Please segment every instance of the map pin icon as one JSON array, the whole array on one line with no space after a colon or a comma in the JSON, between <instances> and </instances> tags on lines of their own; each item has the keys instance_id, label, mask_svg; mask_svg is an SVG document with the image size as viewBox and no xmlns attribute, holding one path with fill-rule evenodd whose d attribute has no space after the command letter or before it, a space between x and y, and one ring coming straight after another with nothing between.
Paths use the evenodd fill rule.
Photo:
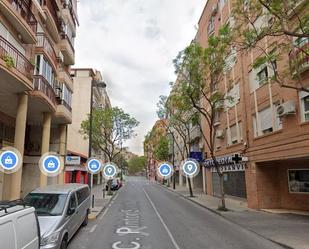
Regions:
<instances>
[{"instance_id":1,"label":"map pin icon","mask_svg":"<svg viewBox=\"0 0 309 249\"><path fill-rule=\"evenodd\" d=\"M193 165L191 164L188 165L188 170L191 171L192 171L193 167Z\"/></svg>"},{"instance_id":2,"label":"map pin icon","mask_svg":"<svg viewBox=\"0 0 309 249\"><path fill-rule=\"evenodd\" d=\"M110 175L111 174L113 170L110 166L108 169L107 167L107 171Z\"/></svg>"}]
</instances>

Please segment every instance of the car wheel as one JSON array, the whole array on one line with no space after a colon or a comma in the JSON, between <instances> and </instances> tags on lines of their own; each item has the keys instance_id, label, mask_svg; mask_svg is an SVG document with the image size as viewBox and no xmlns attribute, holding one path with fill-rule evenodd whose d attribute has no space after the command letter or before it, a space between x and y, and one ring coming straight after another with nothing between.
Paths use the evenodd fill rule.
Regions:
<instances>
[{"instance_id":1,"label":"car wheel","mask_svg":"<svg viewBox=\"0 0 309 249\"><path fill-rule=\"evenodd\" d=\"M82 225L83 226L87 226L88 224L88 212L87 212L83 222Z\"/></svg>"},{"instance_id":2,"label":"car wheel","mask_svg":"<svg viewBox=\"0 0 309 249\"><path fill-rule=\"evenodd\" d=\"M64 238L61 243L60 249L66 249L67 247L67 240L68 239Z\"/></svg>"}]
</instances>

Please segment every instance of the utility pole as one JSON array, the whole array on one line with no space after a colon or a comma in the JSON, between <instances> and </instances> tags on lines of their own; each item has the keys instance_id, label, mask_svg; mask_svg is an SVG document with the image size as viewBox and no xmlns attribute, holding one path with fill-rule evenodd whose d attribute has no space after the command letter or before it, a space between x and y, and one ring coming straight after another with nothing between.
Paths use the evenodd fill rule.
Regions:
<instances>
[{"instance_id":1,"label":"utility pole","mask_svg":"<svg viewBox=\"0 0 309 249\"><path fill-rule=\"evenodd\" d=\"M176 170L175 163L175 157L174 153L175 155L174 146L175 140L174 142L174 137L172 134L172 162L174 171L173 178L173 188L175 191L176 187L176 177L175 172L176 174L175 168Z\"/></svg>"}]
</instances>

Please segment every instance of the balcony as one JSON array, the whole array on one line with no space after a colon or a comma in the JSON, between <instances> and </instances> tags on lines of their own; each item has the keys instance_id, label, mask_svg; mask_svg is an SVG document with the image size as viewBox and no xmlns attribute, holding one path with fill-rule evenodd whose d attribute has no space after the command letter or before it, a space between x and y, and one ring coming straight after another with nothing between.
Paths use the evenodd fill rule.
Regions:
<instances>
[{"instance_id":1,"label":"balcony","mask_svg":"<svg viewBox=\"0 0 309 249\"><path fill-rule=\"evenodd\" d=\"M53 65L55 69L57 65L57 57L54 49L50 41L44 33L38 33L37 36L37 45L36 47L39 52L41 52L45 53L48 58Z\"/></svg>"},{"instance_id":2,"label":"balcony","mask_svg":"<svg viewBox=\"0 0 309 249\"><path fill-rule=\"evenodd\" d=\"M53 121L53 123L60 124L68 124L72 123L72 108L64 99L60 99L59 98L58 103L56 110L55 117Z\"/></svg>"},{"instance_id":3,"label":"balcony","mask_svg":"<svg viewBox=\"0 0 309 249\"><path fill-rule=\"evenodd\" d=\"M35 17L31 11L31 0L0 0L0 11L8 20L13 26L16 30L21 36L24 43L29 44L35 44L36 40L35 36L37 25L37 21Z\"/></svg>"},{"instance_id":4,"label":"balcony","mask_svg":"<svg viewBox=\"0 0 309 249\"><path fill-rule=\"evenodd\" d=\"M14 72L14 70L26 77L27 79L31 81L34 69L34 67L26 57L21 53L11 44L5 39L1 36L0 37L0 57L3 61L8 69L12 69L10 70Z\"/></svg>"},{"instance_id":5,"label":"balcony","mask_svg":"<svg viewBox=\"0 0 309 249\"><path fill-rule=\"evenodd\" d=\"M50 106L52 110L55 110L56 108L57 102L54 90L52 86L50 84L43 76L39 75L35 75L34 78L33 85L34 83L34 92L32 95L44 98Z\"/></svg>"},{"instance_id":6,"label":"balcony","mask_svg":"<svg viewBox=\"0 0 309 249\"><path fill-rule=\"evenodd\" d=\"M58 80L61 82L65 82L68 87L72 92L73 90L73 80L70 74L65 70L61 71L59 71L58 76Z\"/></svg>"},{"instance_id":7,"label":"balcony","mask_svg":"<svg viewBox=\"0 0 309 249\"><path fill-rule=\"evenodd\" d=\"M55 41L59 41L59 34L61 31L61 27L59 18L57 14L57 13L59 10L57 4L55 0L39 0L39 2L43 10L46 15L46 26L50 33L52 37Z\"/></svg>"},{"instance_id":8,"label":"balcony","mask_svg":"<svg viewBox=\"0 0 309 249\"><path fill-rule=\"evenodd\" d=\"M193 126L190 132L190 141L193 141L198 139L201 138L202 135L199 127L198 126L194 126L194 128Z\"/></svg>"},{"instance_id":9,"label":"balcony","mask_svg":"<svg viewBox=\"0 0 309 249\"><path fill-rule=\"evenodd\" d=\"M73 3L72 0L61 0L61 2L63 6L63 10L62 10L64 18L70 22L72 26L72 27L76 27L79 23L78 22L76 7Z\"/></svg>"},{"instance_id":10,"label":"balcony","mask_svg":"<svg viewBox=\"0 0 309 249\"><path fill-rule=\"evenodd\" d=\"M309 68L309 41L308 41L300 47L294 49L289 55L291 71L295 74L302 73L308 70Z\"/></svg>"},{"instance_id":11,"label":"balcony","mask_svg":"<svg viewBox=\"0 0 309 249\"><path fill-rule=\"evenodd\" d=\"M61 42L60 43L60 49L62 52L64 57L64 61L65 65L74 65L75 63L75 52L71 39L67 36L69 35L63 34L61 38L62 38Z\"/></svg>"}]
</instances>

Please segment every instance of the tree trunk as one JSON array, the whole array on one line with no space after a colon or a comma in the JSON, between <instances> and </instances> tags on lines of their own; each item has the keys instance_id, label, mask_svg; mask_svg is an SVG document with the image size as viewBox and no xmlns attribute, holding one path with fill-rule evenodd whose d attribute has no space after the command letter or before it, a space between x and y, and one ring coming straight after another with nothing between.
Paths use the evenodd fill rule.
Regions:
<instances>
[{"instance_id":1,"label":"tree trunk","mask_svg":"<svg viewBox=\"0 0 309 249\"><path fill-rule=\"evenodd\" d=\"M187 179L188 181L189 189L190 197L194 197L193 192L191 181L191 178L188 177Z\"/></svg>"},{"instance_id":2,"label":"tree trunk","mask_svg":"<svg viewBox=\"0 0 309 249\"><path fill-rule=\"evenodd\" d=\"M217 175L219 175L220 183L221 200L221 207L220 205L218 209L222 211L227 211L226 205L225 202L225 198L224 183L223 173L219 174Z\"/></svg>"}]
</instances>

